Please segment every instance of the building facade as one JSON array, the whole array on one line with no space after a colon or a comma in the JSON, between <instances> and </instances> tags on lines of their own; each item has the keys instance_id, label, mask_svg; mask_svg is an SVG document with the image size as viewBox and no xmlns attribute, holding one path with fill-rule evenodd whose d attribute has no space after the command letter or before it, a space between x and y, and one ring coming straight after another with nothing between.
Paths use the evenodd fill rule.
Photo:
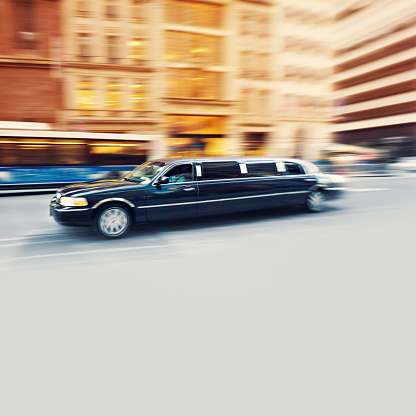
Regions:
<instances>
[{"instance_id":1,"label":"building facade","mask_svg":"<svg viewBox=\"0 0 416 416\"><path fill-rule=\"evenodd\" d=\"M52 0L0 0L0 21L1 25L0 48L0 120L20 122L39 122L59 124L60 120L62 105L61 80L59 70L60 31L60 17L59 2Z\"/></svg>"},{"instance_id":2,"label":"building facade","mask_svg":"<svg viewBox=\"0 0 416 416\"><path fill-rule=\"evenodd\" d=\"M332 37L334 2L330 0L283 0L279 2L280 8L277 22L279 51L277 55L277 65L280 75L278 108L276 112L277 116L277 128L279 133L275 144L281 153L311 160L316 160L320 158L322 149L331 141L330 125L331 87L329 80L332 72Z\"/></svg>"},{"instance_id":3,"label":"building facade","mask_svg":"<svg viewBox=\"0 0 416 416\"><path fill-rule=\"evenodd\" d=\"M162 138L153 149L140 149L150 156L213 155L245 155L296 156L314 160L318 159L320 147L331 139L328 121L330 52L327 46L331 21L330 0L111 0L1 0L5 25L8 35L2 39L2 69L8 90L4 93L11 105L3 107L2 120L40 121L51 123L54 129L91 132L152 134ZM13 17L22 10L20 27L12 27ZM22 83L13 77L13 67L24 73ZM34 69L44 69L43 75L33 74ZM32 101L24 101L25 94L32 96Z\"/></svg>"},{"instance_id":4,"label":"building facade","mask_svg":"<svg viewBox=\"0 0 416 416\"><path fill-rule=\"evenodd\" d=\"M159 120L158 98L161 72L158 67L159 43L161 32L158 9L153 7L153 2L145 1L110 1L67 0L62 2L61 10L63 25L62 74L64 85L64 107L66 128L72 130L114 133L152 133L158 130Z\"/></svg>"},{"instance_id":5,"label":"building facade","mask_svg":"<svg viewBox=\"0 0 416 416\"><path fill-rule=\"evenodd\" d=\"M356 0L345 2L337 11L337 21L335 27L335 55L333 83L334 87L333 132L334 141L380 148L385 150L393 156L416 155L416 9L413 0Z\"/></svg>"}]
</instances>

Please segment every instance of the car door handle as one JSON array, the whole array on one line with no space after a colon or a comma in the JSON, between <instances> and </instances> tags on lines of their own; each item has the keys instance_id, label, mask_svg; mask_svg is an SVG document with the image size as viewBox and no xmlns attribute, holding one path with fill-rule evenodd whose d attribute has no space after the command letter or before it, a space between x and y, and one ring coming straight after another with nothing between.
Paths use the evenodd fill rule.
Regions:
<instances>
[{"instance_id":1,"label":"car door handle","mask_svg":"<svg viewBox=\"0 0 416 416\"><path fill-rule=\"evenodd\" d=\"M193 187L189 187L191 188L185 188L182 190L187 191L192 191L196 189Z\"/></svg>"}]
</instances>

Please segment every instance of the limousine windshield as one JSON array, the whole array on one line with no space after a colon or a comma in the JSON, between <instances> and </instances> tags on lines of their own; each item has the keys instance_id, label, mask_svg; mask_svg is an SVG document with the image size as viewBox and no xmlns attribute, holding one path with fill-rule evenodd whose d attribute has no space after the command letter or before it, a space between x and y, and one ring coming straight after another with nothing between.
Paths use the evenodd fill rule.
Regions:
<instances>
[{"instance_id":1,"label":"limousine windshield","mask_svg":"<svg viewBox=\"0 0 416 416\"><path fill-rule=\"evenodd\" d=\"M128 180L140 183L142 182L146 182L151 180L163 169L166 164L165 162L152 161L143 164L139 166L132 171L122 177L122 179Z\"/></svg>"}]
</instances>

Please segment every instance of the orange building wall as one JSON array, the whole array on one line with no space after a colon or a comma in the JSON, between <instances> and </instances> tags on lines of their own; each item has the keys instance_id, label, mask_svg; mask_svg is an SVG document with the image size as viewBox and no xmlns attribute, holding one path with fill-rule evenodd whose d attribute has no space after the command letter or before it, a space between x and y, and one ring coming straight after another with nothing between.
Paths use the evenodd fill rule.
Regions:
<instances>
[{"instance_id":1,"label":"orange building wall","mask_svg":"<svg viewBox=\"0 0 416 416\"><path fill-rule=\"evenodd\" d=\"M62 107L61 83L59 77L59 47L60 24L59 11L59 1L49 0L33 0L35 8L33 31L35 40L31 42L23 42L18 32L18 19L14 5L18 0L0 0L0 120L11 121L26 121L55 123L59 111Z\"/></svg>"}]
</instances>

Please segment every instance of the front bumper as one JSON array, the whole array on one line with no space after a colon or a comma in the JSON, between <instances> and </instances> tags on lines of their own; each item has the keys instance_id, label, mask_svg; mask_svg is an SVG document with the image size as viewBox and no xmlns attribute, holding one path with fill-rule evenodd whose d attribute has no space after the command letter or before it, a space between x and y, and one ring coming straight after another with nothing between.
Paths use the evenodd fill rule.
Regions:
<instances>
[{"instance_id":1,"label":"front bumper","mask_svg":"<svg viewBox=\"0 0 416 416\"><path fill-rule=\"evenodd\" d=\"M88 225L92 223L92 208L64 207L60 205L56 202L55 196L50 203L50 216L52 216L57 223L64 225L71 225L75 226L80 225Z\"/></svg>"}]
</instances>

